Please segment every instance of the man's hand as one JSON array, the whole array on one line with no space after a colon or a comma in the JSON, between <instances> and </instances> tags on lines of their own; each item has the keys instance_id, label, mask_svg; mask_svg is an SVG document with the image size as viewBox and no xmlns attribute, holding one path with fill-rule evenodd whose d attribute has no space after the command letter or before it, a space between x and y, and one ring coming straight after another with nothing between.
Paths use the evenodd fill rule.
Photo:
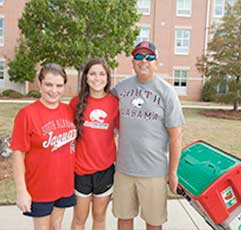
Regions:
<instances>
[{"instance_id":1,"label":"man's hand","mask_svg":"<svg viewBox=\"0 0 241 230\"><path fill-rule=\"evenodd\" d=\"M170 191L175 194L177 193L178 179L177 174L175 173L170 173L168 176L168 182Z\"/></svg>"}]
</instances>

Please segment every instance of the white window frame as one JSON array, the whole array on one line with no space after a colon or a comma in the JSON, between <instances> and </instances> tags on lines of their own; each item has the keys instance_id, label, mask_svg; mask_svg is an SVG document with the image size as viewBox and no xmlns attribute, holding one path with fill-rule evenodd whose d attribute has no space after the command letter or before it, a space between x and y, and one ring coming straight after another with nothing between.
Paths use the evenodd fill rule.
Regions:
<instances>
[{"instance_id":1,"label":"white window frame","mask_svg":"<svg viewBox=\"0 0 241 230\"><path fill-rule=\"evenodd\" d=\"M150 39L150 26L144 25L146 26L142 25L139 25L140 31L139 35L137 36L135 44L137 44L143 41L149 41ZM144 31L145 29L146 31L146 32Z\"/></svg>"},{"instance_id":2,"label":"white window frame","mask_svg":"<svg viewBox=\"0 0 241 230\"><path fill-rule=\"evenodd\" d=\"M0 0L0 6L3 6L5 2L5 0Z\"/></svg>"},{"instance_id":3,"label":"white window frame","mask_svg":"<svg viewBox=\"0 0 241 230\"><path fill-rule=\"evenodd\" d=\"M175 54L178 55L189 55L191 40L191 28L187 27L188 28L182 27L176 27L175 30ZM182 34L182 37L180 38L177 37L177 35L180 30ZM188 39L184 37L187 35L188 35ZM181 43L180 44L178 47L177 43ZM187 45L184 44L188 43L187 44Z\"/></svg>"},{"instance_id":4,"label":"white window frame","mask_svg":"<svg viewBox=\"0 0 241 230\"><path fill-rule=\"evenodd\" d=\"M220 18L224 16L225 12L225 6L226 2L230 3L232 5L234 4L236 0L215 0L214 3L214 9L213 7L214 11L214 17ZM219 14L218 12L218 15L216 9L217 7L221 8L219 9L221 13Z\"/></svg>"},{"instance_id":5,"label":"white window frame","mask_svg":"<svg viewBox=\"0 0 241 230\"><path fill-rule=\"evenodd\" d=\"M178 95L182 96L186 96L187 94L187 88L189 75L190 67L186 67L182 66L179 67L175 66L177 67L173 67L173 85ZM179 76L181 77L178 79L179 84L180 85L176 86L175 85L176 74L175 76L176 71L186 72L187 73L185 78L185 80L183 76ZM182 86L182 81L186 83L186 85L184 86Z\"/></svg>"},{"instance_id":6,"label":"white window frame","mask_svg":"<svg viewBox=\"0 0 241 230\"><path fill-rule=\"evenodd\" d=\"M191 17L192 13L192 0L176 0L176 16L185 17ZM180 1L183 1L184 5L183 3L182 7ZM186 14L185 12L186 10Z\"/></svg>"},{"instance_id":7,"label":"white window frame","mask_svg":"<svg viewBox=\"0 0 241 230\"><path fill-rule=\"evenodd\" d=\"M2 38L0 35L0 47L3 47L4 45L4 16L0 15L0 20L2 20L2 28L0 28L0 31L2 31Z\"/></svg>"},{"instance_id":8,"label":"white window frame","mask_svg":"<svg viewBox=\"0 0 241 230\"><path fill-rule=\"evenodd\" d=\"M137 12L143 15L150 15L151 13L151 0L137 0Z\"/></svg>"}]
</instances>

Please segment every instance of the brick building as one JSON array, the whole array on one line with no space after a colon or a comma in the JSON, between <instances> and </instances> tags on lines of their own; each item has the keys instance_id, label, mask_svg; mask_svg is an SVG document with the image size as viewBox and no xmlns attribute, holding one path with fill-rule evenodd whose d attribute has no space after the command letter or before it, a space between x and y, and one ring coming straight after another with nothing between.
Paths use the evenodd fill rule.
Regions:
<instances>
[{"instance_id":1,"label":"brick building","mask_svg":"<svg viewBox=\"0 0 241 230\"><path fill-rule=\"evenodd\" d=\"M17 44L17 41L19 37L18 20L21 16L26 0L0 0L0 91L7 88L12 88L24 92L25 88L25 84L15 84L9 81L8 74L8 69L7 62L13 58L15 53L15 48Z\"/></svg>"},{"instance_id":2,"label":"brick building","mask_svg":"<svg viewBox=\"0 0 241 230\"><path fill-rule=\"evenodd\" d=\"M140 33L136 41L149 40L156 44L159 51L159 64L158 73L171 84L175 86L177 92L181 99L190 100L199 100L201 91L203 84L203 78L196 68L196 58L202 55L207 47L207 43L210 38L209 29L210 25L224 15L224 7L226 2L233 4L236 0L137 0L137 11L143 15L137 25L140 27ZM36 84L14 84L8 80L7 67L8 60L13 58L15 48L19 35L19 31L17 25L17 21L21 14L27 0L0 0L0 91L7 88L15 88L22 92L26 92L28 90L36 87ZM131 57L127 57L121 55L117 57L119 66L113 70L113 84L133 74L131 62ZM66 91L66 95L71 96L77 93L77 73L73 70L67 70L67 74L71 76Z\"/></svg>"}]
</instances>

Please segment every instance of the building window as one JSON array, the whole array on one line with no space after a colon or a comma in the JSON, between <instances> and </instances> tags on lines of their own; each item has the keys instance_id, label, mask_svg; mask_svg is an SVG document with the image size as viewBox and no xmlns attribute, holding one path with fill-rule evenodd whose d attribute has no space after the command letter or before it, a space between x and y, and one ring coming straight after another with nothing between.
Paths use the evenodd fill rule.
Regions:
<instances>
[{"instance_id":1,"label":"building window","mask_svg":"<svg viewBox=\"0 0 241 230\"><path fill-rule=\"evenodd\" d=\"M4 20L1 16L0 18L0 46L3 46L4 44Z\"/></svg>"},{"instance_id":2,"label":"building window","mask_svg":"<svg viewBox=\"0 0 241 230\"><path fill-rule=\"evenodd\" d=\"M192 12L192 0L176 0L176 15L179 16L191 16Z\"/></svg>"},{"instance_id":3,"label":"building window","mask_svg":"<svg viewBox=\"0 0 241 230\"><path fill-rule=\"evenodd\" d=\"M188 29L176 29L175 34L175 54L186 55L189 53L190 41L191 31Z\"/></svg>"},{"instance_id":4,"label":"building window","mask_svg":"<svg viewBox=\"0 0 241 230\"><path fill-rule=\"evenodd\" d=\"M214 7L214 16L217 17L223 17L225 13L225 4L228 3L233 6L236 0L215 0Z\"/></svg>"},{"instance_id":5,"label":"building window","mask_svg":"<svg viewBox=\"0 0 241 230\"><path fill-rule=\"evenodd\" d=\"M2 6L4 4L5 0L0 0L0 6Z\"/></svg>"},{"instance_id":6,"label":"building window","mask_svg":"<svg viewBox=\"0 0 241 230\"><path fill-rule=\"evenodd\" d=\"M189 68L188 67L184 68L180 67L181 68L174 68L173 74L174 76L174 86L176 90L178 95L187 95L187 81Z\"/></svg>"},{"instance_id":7,"label":"building window","mask_svg":"<svg viewBox=\"0 0 241 230\"><path fill-rule=\"evenodd\" d=\"M187 86L187 82L188 70L175 69L174 72L174 86L181 87L185 87Z\"/></svg>"},{"instance_id":8,"label":"building window","mask_svg":"<svg viewBox=\"0 0 241 230\"><path fill-rule=\"evenodd\" d=\"M3 80L4 79L4 75L5 63L4 61L0 60L0 80Z\"/></svg>"},{"instance_id":9,"label":"building window","mask_svg":"<svg viewBox=\"0 0 241 230\"><path fill-rule=\"evenodd\" d=\"M141 27L140 30L140 32L136 40L136 44L137 44L143 41L149 41L150 39L149 40L150 32L150 28L148 27Z\"/></svg>"},{"instance_id":10,"label":"building window","mask_svg":"<svg viewBox=\"0 0 241 230\"><path fill-rule=\"evenodd\" d=\"M232 81L232 77L231 76L227 76L224 80L217 83L216 90L217 94L222 95L226 95L228 93L229 89L229 83L231 79Z\"/></svg>"},{"instance_id":11,"label":"building window","mask_svg":"<svg viewBox=\"0 0 241 230\"><path fill-rule=\"evenodd\" d=\"M220 83L217 85L217 89L216 89L218 94L222 95L226 95L228 91L228 86L227 82L225 83Z\"/></svg>"},{"instance_id":12,"label":"building window","mask_svg":"<svg viewBox=\"0 0 241 230\"><path fill-rule=\"evenodd\" d=\"M151 0L137 0L137 9L138 13L145 15L150 15L151 9Z\"/></svg>"}]
</instances>

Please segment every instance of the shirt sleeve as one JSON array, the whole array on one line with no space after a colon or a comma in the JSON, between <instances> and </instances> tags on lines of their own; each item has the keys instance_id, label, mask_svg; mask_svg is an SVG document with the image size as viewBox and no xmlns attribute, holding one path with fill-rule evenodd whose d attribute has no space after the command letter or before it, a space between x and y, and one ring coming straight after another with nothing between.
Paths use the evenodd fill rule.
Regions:
<instances>
[{"instance_id":1,"label":"shirt sleeve","mask_svg":"<svg viewBox=\"0 0 241 230\"><path fill-rule=\"evenodd\" d=\"M23 109L19 111L19 112L15 118L13 131L12 134L11 143L10 148L13 150L18 150L23 152L27 152L30 150L31 142L31 128L30 119L28 119L28 114L26 110Z\"/></svg>"},{"instance_id":2,"label":"shirt sleeve","mask_svg":"<svg viewBox=\"0 0 241 230\"><path fill-rule=\"evenodd\" d=\"M174 88L170 88L172 89L168 92L166 103L165 114L165 126L168 128L172 128L184 125L185 122L183 113L181 105L178 97L176 93Z\"/></svg>"}]
</instances>

